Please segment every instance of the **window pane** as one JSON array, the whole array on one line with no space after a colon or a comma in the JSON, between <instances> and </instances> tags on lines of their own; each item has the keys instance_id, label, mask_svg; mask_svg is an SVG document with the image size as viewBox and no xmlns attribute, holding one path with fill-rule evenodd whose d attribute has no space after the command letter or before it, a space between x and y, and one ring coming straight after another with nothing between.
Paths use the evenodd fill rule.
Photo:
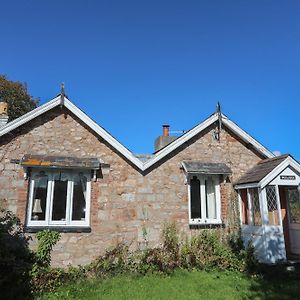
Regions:
<instances>
[{"instance_id":1,"label":"window pane","mask_svg":"<svg viewBox=\"0 0 300 300\"><path fill-rule=\"evenodd\" d=\"M288 189L287 192L289 208L290 223L300 223L300 212L299 197L299 193L297 189Z\"/></svg>"},{"instance_id":2,"label":"window pane","mask_svg":"<svg viewBox=\"0 0 300 300\"><path fill-rule=\"evenodd\" d=\"M80 174L75 176L74 179L73 199L72 216L72 220L85 220L86 202L86 196L87 178L80 173Z\"/></svg>"},{"instance_id":3,"label":"window pane","mask_svg":"<svg viewBox=\"0 0 300 300\"><path fill-rule=\"evenodd\" d=\"M48 191L48 175L45 174L45 172L40 172L39 174L34 177L34 188L32 202L32 209L31 220L41 220L45 221L46 211L47 189Z\"/></svg>"},{"instance_id":4,"label":"window pane","mask_svg":"<svg viewBox=\"0 0 300 300\"><path fill-rule=\"evenodd\" d=\"M53 199L52 220L55 221L59 220L61 221L65 221L66 217L66 210L67 194L68 180L68 176L64 172L60 172L60 173L54 176L54 188Z\"/></svg>"},{"instance_id":5,"label":"window pane","mask_svg":"<svg viewBox=\"0 0 300 300\"><path fill-rule=\"evenodd\" d=\"M194 219L200 219L201 217L201 208L200 189L200 181L196 178L198 177L194 176L190 183L191 195L191 218Z\"/></svg>"},{"instance_id":6,"label":"window pane","mask_svg":"<svg viewBox=\"0 0 300 300\"><path fill-rule=\"evenodd\" d=\"M215 186L213 181L210 177L209 179L205 181L206 195L206 214L208 219L216 219L216 203L215 190Z\"/></svg>"},{"instance_id":7,"label":"window pane","mask_svg":"<svg viewBox=\"0 0 300 300\"><path fill-rule=\"evenodd\" d=\"M248 225L249 223L249 211L248 202L247 193L247 189L242 189L240 192L242 203L242 224L244 224Z\"/></svg>"},{"instance_id":8,"label":"window pane","mask_svg":"<svg viewBox=\"0 0 300 300\"><path fill-rule=\"evenodd\" d=\"M277 199L275 186L267 186L266 189L267 204L268 212L268 224L271 225L279 225L279 215Z\"/></svg>"},{"instance_id":9,"label":"window pane","mask_svg":"<svg viewBox=\"0 0 300 300\"><path fill-rule=\"evenodd\" d=\"M261 215L260 211L259 198L258 189L256 188L253 188L249 189L249 191L251 200L252 208L252 212L253 224L256 225L261 225Z\"/></svg>"}]
</instances>

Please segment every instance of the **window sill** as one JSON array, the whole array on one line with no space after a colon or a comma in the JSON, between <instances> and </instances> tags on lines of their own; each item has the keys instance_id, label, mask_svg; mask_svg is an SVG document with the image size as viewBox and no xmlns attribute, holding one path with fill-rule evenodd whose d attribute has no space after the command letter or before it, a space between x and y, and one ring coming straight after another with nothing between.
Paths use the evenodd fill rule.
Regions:
<instances>
[{"instance_id":1,"label":"window sill","mask_svg":"<svg viewBox=\"0 0 300 300\"><path fill-rule=\"evenodd\" d=\"M86 226L44 226L27 226L24 228L26 233L35 233L44 230L48 229L54 231L66 233L89 233L91 232L91 228Z\"/></svg>"},{"instance_id":2,"label":"window sill","mask_svg":"<svg viewBox=\"0 0 300 300\"><path fill-rule=\"evenodd\" d=\"M222 223L223 222L219 219L208 219L204 220L198 219L190 219L189 221L189 225L221 225Z\"/></svg>"},{"instance_id":3,"label":"window sill","mask_svg":"<svg viewBox=\"0 0 300 300\"><path fill-rule=\"evenodd\" d=\"M223 223L189 223L189 228L192 229L206 229L221 228L225 228L225 224Z\"/></svg>"}]
</instances>

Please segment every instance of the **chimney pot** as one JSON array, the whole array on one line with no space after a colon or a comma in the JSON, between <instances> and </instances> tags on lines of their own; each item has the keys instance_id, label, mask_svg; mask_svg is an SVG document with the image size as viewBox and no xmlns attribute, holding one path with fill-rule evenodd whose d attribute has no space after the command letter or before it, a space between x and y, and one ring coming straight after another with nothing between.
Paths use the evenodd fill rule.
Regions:
<instances>
[{"instance_id":1,"label":"chimney pot","mask_svg":"<svg viewBox=\"0 0 300 300\"><path fill-rule=\"evenodd\" d=\"M4 115L2 114L6 115L8 114L7 112L8 104L5 102L0 102L0 115Z\"/></svg>"},{"instance_id":2,"label":"chimney pot","mask_svg":"<svg viewBox=\"0 0 300 300\"><path fill-rule=\"evenodd\" d=\"M1 127L7 124L8 120L9 116L8 118L8 104L5 102L0 102L0 127Z\"/></svg>"},{"instance_id":3,"label":"chimney pot","mask_svg":"<svg viewBox=\"0 0 300 300\"><path fill-rule=\"evenodd\" d=\"M168 125L164 125L162 126L163 128L163 136L169 136L169 130L170 126Z\"/></svg>"}]
</instances>

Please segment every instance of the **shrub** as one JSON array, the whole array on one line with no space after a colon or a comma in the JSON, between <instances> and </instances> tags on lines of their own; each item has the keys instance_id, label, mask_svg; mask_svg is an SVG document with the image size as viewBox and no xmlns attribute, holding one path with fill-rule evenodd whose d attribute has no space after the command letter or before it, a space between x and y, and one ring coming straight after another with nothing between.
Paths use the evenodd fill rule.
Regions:
<instances>
[{"instance_id":1,"label":"shrub","mask_svg":"<svg viewBox=\"0 0 300 300\"><path fill-rule=\"evenodd\" d=\"M49 230L45 230L41 231L36 234L36 238L38 239L38 247L36 253L36 260L39 267L49 267L51 262L51 253L53 246L57 243L60 238L60 234L58 232Z\"/></svg>"},{"instance_id":2,"label":"shrub","mask_svg":"<svg viewBox=\"0 0 300 300\"><path fill-rule=\"evenodd\" d=\"M40 268L36 270L35 274L32 279L32 284L35 293L40 294L47 291L52 291L64 284L74 282L78 280L86 277L86 272L85 268L81 267L71 267L67 269L59 268Z\"/></svg>"},{"instance_id":3,"label":"shrub","mask_svg":"<svg viewBox=\"0 0 300 300\"><path fill-rule=\"evenodd\" d=\"M50 268L51 260L51 252L53 247L57 242L60 238L60 234L56 231L44 230L37 233L36 237L38 241L38 245L37 250L35 254L35 262L33 265L31 272L31 283L33 291L36 293L52 290L67 281L69 275L64 269L58 268Z\"/></svg>"},{"instance_id":4,"label":"shrub","mask_svg":"<svg viewBox=\"0 0 300 300\"><path fill-rule=\"evenodd\" d=\"M1 208L0 215L0 282L1 298L6 299L19 299L21 294L24 299L32 298L30 286L30 272L34 259L33 253L28 249L28 239L25 237L23 229L19 219L12 212L2 209Z\"/></svg>"},{"instance_id":5,"label":"shrub","mask_svg":"<svg viewBox=\"0 0 300 300\"><path fill-rule=\"evenodd\" d=\"M153 272L155 271L168 273L180 266L180 252L179 233L175 223L168 223L164 225L162 233L162 238L163 242L162 247L159 247L145 250L141 258L139 266L140 270L139 271L143 273L148 272Z\"/></svg>"},{"instance_id":6,"label":"shrub","mask_svg":"<svg viewBox=\"0 0 300 300\"><path fill-rule=\"evenodd\" d=\"M106 251L105 255L100 256L92 263L89 265L88 269L94 276L99 277L121 273L129 268L129 259L130 255L129 251L129 247L122 242L115 247L111 249Z\"/></svg>"},{"instance_id":7,"label":"shrub","mask_svg":"<svg viewBox=\"0 0 300 300\"><path fill-rule=\"evenodd\" d=\"M258 261L255 256L254 250L255 252L255 250L251 242L251 240L246 247L245 247L242 239L240 233L234 235L230 235L228 239L228 243L230 246L233 252L244 265L244 271L252 272L256 270L258 267Z\"/></svg>"}]
</instances>

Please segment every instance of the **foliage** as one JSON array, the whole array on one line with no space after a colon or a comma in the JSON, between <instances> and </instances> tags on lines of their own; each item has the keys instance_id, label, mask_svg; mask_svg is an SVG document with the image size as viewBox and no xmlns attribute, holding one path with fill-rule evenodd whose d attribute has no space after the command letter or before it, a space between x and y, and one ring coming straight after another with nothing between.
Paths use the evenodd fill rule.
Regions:
<instances>
[{"instance_id":1,"label":"foliage","mask_svg":"<svg viewBox=\"0 0 300 300\"><path fill-rule=\"evenodd\" d=\"M38 247L36 253L36 257L37 263L39 267L49 267L51 262L51 253L53 246L57 243L60 238L60 234L58 232L50 230L44 230L42 231L41 231L36 234L36 238L38 239Z\"/></svg>"},{"instance_id":2,"label":"foliage","mask_svg":"<svg viewBox=\"0 0 300 300\"><path fill-rule=\"evenodd\" d=\"M233 187L231 187L230 195L228 203L227 216L227 224L228 230L230 234L237 234L240 228L240 224L238 195L236 189L235 191Z\"/></svg>"},{"instance_id":3,"label":"foliage","mask_svg":"<svg viewBox=\"0 0 300 300\"><path fill-rule=\"evenodd\" d=\"M30 264L26 264L22 260L21 269L16 268L15 272L21 270L21 274L26 274L26 284L30 282L32 291L39 294L49 291L53 291L58 287L72 282L89 278L104 278L127 273L145 275L151 273L171 274L178 268L188 269L213 270L245 271L254 266L256 262L253 253L253 247L244 248L242 241L238 235L234 236L227 240L222 230L202 230L199 234L195 235L191 238L186 237L184 241L180 238L180 235L175 223L165 225L162 232L162 244L158 247L130 252L128 245L122 243L111 249L107 250L105 254L100 256L89 265L84 267L54 268L50 268L51 258L51 252L53 247L60 238L60 234L54 231L46 230L37 233L38 245L36 253L33 255L28 249L27 241L24 235L18 219L10 213L6 213L1 220L1 233L0 238L3 239L4 233L17 237L23 244L25 250L18 252L22 259L26 258L30 259ZM4 271L6 266L3 262L7 263L7 257L9 258L9 252L0 245L0 262L4 267ZM13 278L9 278L11 284L14 282ZM14 266L8 258L10 264ZM28 294L30 297L30 288Z\"/></svg>"},{"instance_id":4,"label":"foliage","mask_svg":"<svg viewBox=\"0 0 300 300\"><path fill-rule=\"evenodd\" d=\"M28 92L26 84L16 81L11 81L7 79L5 75L0 75L0 101L7 102L8 104L8 109L9 121L13 120L28 112L37 107L39 99L34 99Z\"/></svg>"},{"instance_id":5,"label":"foliage","mask_svg":"<svg viewBox=\"0 0 300 300\"><path fill-rule=\"evenodd\" d=\"M31 298L30 281L30 272L34 259L33 253L28 249L28 240L25 236L20 221L12 212L1 209L0 214L0 284L1 296L4 299L18 299L19 295L23 295L23 299Z\"/></svg>"},{"instance_id":6,"label":"foliage","mask_svg":"<svg viewBox=\"0 0 300 300\"><path fill-rule=\"evenodd\" d=\"M104 255L98 257L88 268L88 269L93 275L97 277L101 277L114 274L121 273L129 268L130 256L129 250L127 245L121 243L112 249L106 251Z\"/></svg>"},{"instance_id":7,"label":"foliage","mask_svg":"<svg viewBox=\"0 0 300 300\"><path fill-rule=\"evenodd\" d=\"M200 233L200 234L193 236L190 240L186 242L183 248L182 255L182 264L190 268L207 269L205 270L212 269L228 270L237 271L243 271L245 270L243 261L238 259L238 257L222 240L220 232L205 230Z\"/></svg>"},{"instance_id":8,"label":"foliage","mask_svg":"<svg viewBox=\"0 0 300 300\"><path fill-rule=\"evenodd\" d=\"M80 279L86 278L86 270L82 267L69 267L68 269L58 268L37 268L32 279L32 287L35 293L40 294L46 291L52 291L61 286L67 283L69 284L76 281Z\"/></svg>"},{"instance_id":9,"label":"foliage","mask_svg":"<svg viewBox=\"0 0 300 300\"><path fill-rule=\"evenodd\" d=\"M179 234L177 229L175 223L165 224L162 233L162 238L163 242L162 247L159 247L145 250L141 258L139 266L139 272L144 273L151 272L155 271L168 273L180 266L180 253Z\"/></svg>"},{"instance_id":10,"label":"foliage","mask_svg":"<svg viewBox=\"0 0 300 300\"><path fill-rule=\"evenodd\" d=\"M299 299L299 279L278 269L275 270L271 268L265 275L257 276L250 276L244 273L225 271L226 272L214 271L209 272L194 270L177 270L169 276L154 274L147 274L144 276L132 276L128 274L122 274L109 279L86 280L73 284L65 285L58 289L50 293L44 295L38 300L82 299L86 300L99 299L196 299L232 300L249 299L263 299L267 300L276 299Z\"/></svg>"},{"instance_id":11,"label":"foliage","mask_svg":"<svg viewBox=\"0 0 300 300\"><path fill-rule=\"evenodd\" d=\"M49 230L44 230L37 233L36 237L38 241L38 245L37 250L35 254L35 262L33 265L31 272L32 280L31 279L32 288L34 292L42 292L48 290L52 290L57 287L61 285L65 282L69 281L72 277L67 271L61 268L50 268L51 260L51 253L53 246L57 243L60 238L60 234L58 232Z\"/></svg>"}]
</instances>

